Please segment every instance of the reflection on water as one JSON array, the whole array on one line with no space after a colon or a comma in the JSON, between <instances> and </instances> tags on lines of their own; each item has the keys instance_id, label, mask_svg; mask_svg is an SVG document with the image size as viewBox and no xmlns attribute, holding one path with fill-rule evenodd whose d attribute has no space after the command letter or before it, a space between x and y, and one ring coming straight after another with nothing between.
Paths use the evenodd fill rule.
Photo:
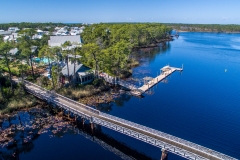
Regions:
<instances>
[{"instance_id":1,"label":"reflection on water","mask_svg":"<svg viewBox=\"0 0 240 160\"><path fill-rule=\"evenodd\" d=\"M139 67L133 68L133 75L129 78L127 80L128 82L138 86L142 86L144 82L143 79L145 77L150 75L152 71L150 67L149 69L149 64L153 62L157 57L162 55L169 54L170 52L171 46L170 42L161 43L159 47L149 48L144 48L137 52L132 53L133 58L139 61L140 63ZM159 74L161 73L156 73L156 75Z\"/></svg>"},{"instance_id":2,"label":"reflection on water","mask_svg":"<svg viewBox=\"0 0 240 160\"><path fill-rule=\"evenodd\" d=\"M100 125L95 125L93 129L90 124L85 122L84 124L82 120L75 121L72 119L68 119L60 113L56 114L57 108L48 109L34 108L29 111L22 111L10 117L6 117L0 121L1 122L0 135L0 159L19 159L20 154L26 154L32 151L34 147L35 142L34 141L39 138L43 134L47 134L51 138L63 138L66 134L75 135L79 135L83 136L89 140L96 143L105 149L115 154L123 159L153 159L135 150L103 133Z\"/></svg>"},{"instance_id":3,"label":"reflection on water","mask_svg":"<svg viewBox=\"0 0 240 160\"><path fill-rule=\"evenodd\" d=\"M132 54L133 58L134 58L141 62L141 65L146 65L150 63L160 54L164 54L171 49L171 45L170 42L164 42L166 43L162 43L158 46L160 47L146 48L139 49L141 50L139 51L133 52Z\"/></svg>"}]
</instances>

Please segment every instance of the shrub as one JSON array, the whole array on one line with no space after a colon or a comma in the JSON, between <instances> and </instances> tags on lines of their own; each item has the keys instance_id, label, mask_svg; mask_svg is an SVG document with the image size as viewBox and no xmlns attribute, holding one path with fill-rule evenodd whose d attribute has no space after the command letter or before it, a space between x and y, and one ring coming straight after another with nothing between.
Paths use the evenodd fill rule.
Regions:
<instances>
[{"instance_id":1,"label":"shrub","mask_svg":"<svg viewBox=\"0 0 240 160\"><path fill-rule=\"evenodd\" d=\"M93 85L98 87L100 85L104 82L103 81L102 79L94 79L94 81L92 83Z\"/></svg>"}]
</instances>

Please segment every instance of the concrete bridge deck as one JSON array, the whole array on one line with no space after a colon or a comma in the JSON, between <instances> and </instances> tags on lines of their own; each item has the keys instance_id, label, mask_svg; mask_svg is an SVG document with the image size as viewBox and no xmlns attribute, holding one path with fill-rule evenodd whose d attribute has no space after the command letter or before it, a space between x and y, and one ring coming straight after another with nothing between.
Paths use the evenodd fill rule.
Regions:
<instances>
[{"instance_id":1,"label":"concrete bridge deck","mask_svg":"<svg viewBox=\"0 0 240 160\"><path fill-rule=\"evenodd\" d=\"M107 114L101 112L90 107L72 100L59 94L53 93L34 84L27 81L25 81L25 88L29 93L54 105L62 108L65 110L70 112L76 116L79 116L88 120L92 123L98 124L137 139L155 146L166 150L183 157L187 159L210 159L217 160L219 159L234 160L236 159L226 155L210 149L188 141L182 139L148 127L129 121Z\"/></svg>"}]
</instances>

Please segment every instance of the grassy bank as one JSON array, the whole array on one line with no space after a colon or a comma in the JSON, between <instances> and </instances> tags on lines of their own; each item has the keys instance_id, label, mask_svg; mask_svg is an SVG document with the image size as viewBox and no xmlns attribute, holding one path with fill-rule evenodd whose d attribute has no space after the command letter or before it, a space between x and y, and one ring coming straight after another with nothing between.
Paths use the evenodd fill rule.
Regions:
<instances>
[{"instance_id":1,"label":"grassy bank","mask_svg":"<svg viewBox=\"0 0 240 160\"><path fill-rule=\"evenodd\" d=\"M33 96L26 93L22 87L23 86L17 85L15 85L14 88L14 92L11 92L11 89L8 87L1 88L3 89L2 95L1 93L0 98L0 115L7 114L7 113L11 113L20 109L32 107L36 105L37 103L37 99Z\"/></svg>"},{"instance_id":2,"label":"grassy bank","mask_svg":"<svg viewBox=\"0 0 240 160\"><path fill-rule=\"evenodd\" d=\"M95 80L90 84L84 85L70 86L61 88L57 90L57 94L58 93L69 98L76 100L98 94L101 92L110 90L110 86L102 80L98 79L96 80Z\"/></svg>"}]
</instances>

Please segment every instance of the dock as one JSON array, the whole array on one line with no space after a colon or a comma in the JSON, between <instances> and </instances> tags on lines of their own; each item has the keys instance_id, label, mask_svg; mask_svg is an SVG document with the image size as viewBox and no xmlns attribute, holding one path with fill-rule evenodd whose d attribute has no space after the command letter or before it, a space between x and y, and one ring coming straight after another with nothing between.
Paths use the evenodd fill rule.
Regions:
<instances>
[{"instance_id":1,"label":"dock","mask_svg":"<svg viewBox=\"0 0 240 160\"><path fill-rule=\"evenodd\" d=\"M181 68L172 67L168 65L164 66L164 67L159 70L161 70L161 74L158 76L154 78L146 77L147 82L142 86L136 89L132 90L131 91L132 94L138 96L142 95L144 93L152 87L163 80L174 72L177 71L183 71L183 67Z\"/></svg>"},{"instance_id":2,"label":"dock","mask_svg":"<svg viewBox=\"0 0 240 160\"><path fill-rule=\"evenodd\" d=\"M155 78L149 77L145 77L144 80L144 85L140 87L125 81L111 76L106 73L102 73L97 76L103 79L107 82L111 84L118 85L123 87L131 91L130 92L130 93L135 96L142 96L142 94L143 94L152 87L163 80L174 72L177 71L183 71L183 65L182 68L171 67L170 65L167 65L160 69L161 73L156 77Z\"/></svg>"}]
</instances>

